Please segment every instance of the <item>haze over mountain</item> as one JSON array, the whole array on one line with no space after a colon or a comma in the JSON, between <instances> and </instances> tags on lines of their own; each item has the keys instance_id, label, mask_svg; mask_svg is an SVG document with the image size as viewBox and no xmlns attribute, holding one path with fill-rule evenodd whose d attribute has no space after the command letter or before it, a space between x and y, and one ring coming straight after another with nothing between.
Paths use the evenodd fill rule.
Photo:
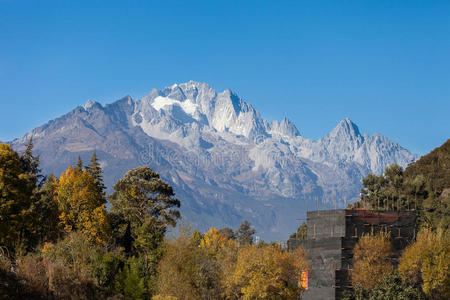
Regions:
<instances>
[{"instance_id":1,"label":"haze over mountain","mask_svg":"<svg viewBox=\"0 0 450 300\"><path fill-rule=\"evenodd\" d=\"M357 126L349 119L342 120L328 135L316 141L304 138L294 124L288 119L270 122L261 118L259 112L250 104L244 101L234 92L228 89L219 93L207 84L191 81L173 85L160 90L152 89L149 94L137 101L128 96L105 106L90 100L63 116L38 127L12 143L16 149L22 150L29 138L33 137L36 153L40 155L43 172L59 174L70 164L74 164L79 154L86 162L95 150L105 172L105 182L109 189L127 170L143 164L150 166L172 185L182 204L181 211L185 221L202 230L212 226L222 227L229 226L234 228L246 218L257 228L257 235L269 240L283 240L299 226L299 219L307 208L315 209L317 196L321 200L320 207L333 207L335 198L339 207L343 207L345 198L349 201L357 200L362 177L369 172L381 173L386 165L396 163L405 166L418 157L381 134L371 135L361 134Z\"/></svg>"}]
</instances>

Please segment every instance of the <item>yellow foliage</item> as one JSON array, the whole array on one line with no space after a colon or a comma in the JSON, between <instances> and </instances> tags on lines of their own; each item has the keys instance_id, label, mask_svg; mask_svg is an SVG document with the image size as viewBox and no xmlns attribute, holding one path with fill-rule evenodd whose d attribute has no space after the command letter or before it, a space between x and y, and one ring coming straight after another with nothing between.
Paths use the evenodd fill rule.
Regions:
<instances>
[{"instance_id":1,"label":"yellow foliage","mask_svg":"<svg viewBox=\"0 0 450 300\"><path fill-rule=\"evenodd\" d=\"M351 273L351 279L352 283L355 288L361 288L365 290L371 290L374 286L378 284L389 274L393 273L393 267L390 260L391 251L392 247L390 242L389 235L383 232L379 232L378 234L372 234L361 237L354 249L353 264L353 269Z\"/></svg>"},{"instance_id":2,"label":"yellow foliage","mask_svg":"<svg viewBox=\"0 0 450 300\"><path fill-rule=\"evenodd\" d=\"M435 233L428 229L424 229L418 235L415 243L411 244L404 252L400 260L400 264L398 270L404 281L415 285L421 285L423 290L426 295L434 299L450 299L450 239L447 233L441 230Z\"/></svg>"},{"instance_id":3,"label":"yellow foliage","mask_svg":"<svg viewBox=\"0 0 450 300\"><path fill-rule=\"evenodd\" d=\"M232 299L298 299L301 292L301 288L299 284L300 280L301 271L307 269L306 256L304 251L300 249L295 252L290 253L278 247L271 245L260 247L255 245L251 245L239 249L236 264L231 274L225 274L224 278L225 280L224 285L226 289L227 298Z\"/></svg>"},{"instance_id":4,"label":"yellow foliage","mask_svg":"<svg viewBox=\"0 0 450 300\"><path fill-rule=\"evenodd\" d=\"M215 227L212 227L205 233L200 241L200 246L206 249L210 255L215 256L217 255L220 250L230 247L232 247L236 244L233 240L229 239L221 234L220 233Z\"/></svg>"},{"instance_id":5,"label":"yellow foliage","mask_svg":"<svg viewBox=\"0 0 450 300\"><path fill-rule=\"evenodd\" d=\"M158 273L158 290L160 299L165 299L162 297L173 297L190 300L199 299L201 295L200 285L199 287L200 277L204 274L200 270L200 266L207 262L208 256L202 248L195 244L193 240L189 238L187 233L182 231L178 238L166 241L164 249L164 254L159 264Z\"/></svg>"},{"instance_id":6,"label":"yellow foliage","mask_svg":"<svg viewBox=\"0 0 450 300\"><path fill-rule=\"evenodd\" d=\"M61 212L59 218L61 227L67 232L71 232L75 230L79 230L85 234L93 241L101 242L107 233L108 229L108 223L106 209L104 204L105 200L101 190L97 188L95 180L87 171L77 171L70 166L61 176L57 182L57 193L56 200Z\"/></svg>"},{"instance_id":7,"label":"yellow foliage","mask_svg":"<svg viewBox=\"0 0 450 300\"><path fill-rule=\"evenodd\" d=\"M164 297L175 297L179 299L298 299L302 291L300 284L301 272L307 270L306 254L301 248L294 252L288 252L280 247L271 245L261 246L253 245L238 247L234 241L225 238L216 228L212 228L201 237L198 232L193 234L185 231L180 231L180 237L165 242L164 254L160 262L158 270L158 295L153 299L173 299Z\"/></svg>"}]
</instances>

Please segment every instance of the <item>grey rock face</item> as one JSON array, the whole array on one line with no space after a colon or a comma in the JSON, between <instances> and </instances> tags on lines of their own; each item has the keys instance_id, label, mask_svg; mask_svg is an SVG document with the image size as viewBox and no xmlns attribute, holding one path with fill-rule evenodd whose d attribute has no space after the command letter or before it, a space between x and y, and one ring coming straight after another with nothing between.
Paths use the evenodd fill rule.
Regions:
<instances>
[{"instance_id":1,"label":"grey rock face","mask_svg":"<svg viewBox=\"0 0 450 300\"><path fill-rule=\"evenodd\" d=\"M344 198L349 202L357 200L362 177L369 172L380 173L388 164L395 163L405 166L418 157L382 135L363 136L356 125L348 119L343 120L325 137L317 141L303 138L293 123L287 119L270 123L262 119L258 111L229 89L218 93L208 84L191 81L158 90L154 89L139 101L128 96L104 106L90 100L67 114L33 130L12 143L16 149L23 150L25 142L32 136L34 140L36 153L40 155L44 173L54 173L58 176L70 164L74 164L79 154L87 162L92 152L96 151L105 173L105 182L110 190L115 182L129 169L142 165L149 165L174 187L176 193L182 204L181 211L185 221L202 230L211 226L222 227L226 226L237 227L245 218L255 225L258 235L267 240L283 240L299 226L298 218L303 216L306 209L315 209L317 196L320 208L334 207L334 198L339 208L344 205Z\"/></svg>"}]
</instances>

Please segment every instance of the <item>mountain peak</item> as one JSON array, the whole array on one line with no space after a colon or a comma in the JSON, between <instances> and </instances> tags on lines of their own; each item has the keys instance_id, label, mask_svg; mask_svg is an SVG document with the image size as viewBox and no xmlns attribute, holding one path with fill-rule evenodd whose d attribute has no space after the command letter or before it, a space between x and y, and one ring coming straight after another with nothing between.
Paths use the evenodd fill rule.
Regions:
<instances>
[{"instance_id":1,"label":"mountain peak","mask_svg":"<svg viewBox=\"0 0 450 300\"><path fill-rule=\"evenodd\" d=\"M208 83L195 81L193 80L189 80L188 82L180 83L176 83L170 86L163 88L163 90L172 90L181 89L182 91L186 91L194 89L199 89L203 88L212 89L212 88Z\"/></svg>"},{"instance_id":2,"label":"mountain peak","mask_svg":"<svg viewBox=\"0 0 450 300\"><path fill-rule=\"evenodd\" d=\"M88 101L84 104L81 106L86 110L87 110L93 107L94 106L101 106L101 104L97 102L90 99L88 99Z\"/></svg>"},{"instance_id":3,"label":"mountain peak","mask_svg":"<svg viewBox=\"0 0 450 300\"><path fill-rule=\"evenodd\" d=\"M335 128L330 132L329 136L334 137L343 136L352 137L350 138L362 137L362 136L357 125L350 120L349 118L344 118L346 119L341 120Z\"/></svg>"},{"instance_id":4,"label":"mountain peak","mask_svg":"<svg viewBox=\"0 0 450 300\"><path fill-rule=\"evenodd\" d=\"M274 132L291 137L300 136L300 133L293 122L286 117L280 122L276 121L272 122L271 128Z\"/></svg>"},{"instance_id":5,"label":"mountain peak","mask_svg":"<svg viewBox=\"0 0 450 300\"><path fill-rule=\"evenodd\" d=\"M188 82L179 84L181 86L185 86L197 87L202 87L213 88L208 83L195 81L193 80L189 80Z\"/></svg>"},{"instance_id":6,"label":"mountain peak","mask_svg":"<svg viewBox=\"0 0 450 300\"><path fill-rule=\"evenodd\" d=\"M159 95L180 101L183 101L187 99L191 99L192 101L196 102L197 97L203 95L207 95L211 96L209 100L213 99L215 95L215 91L209 84L201 82L191 80L184 83L176 83L170 86L163 88ZM147 95L146 98L147 99L151 98L152 99L158 96L153 93L155 95Z\"/></svg>"}]
</instances>

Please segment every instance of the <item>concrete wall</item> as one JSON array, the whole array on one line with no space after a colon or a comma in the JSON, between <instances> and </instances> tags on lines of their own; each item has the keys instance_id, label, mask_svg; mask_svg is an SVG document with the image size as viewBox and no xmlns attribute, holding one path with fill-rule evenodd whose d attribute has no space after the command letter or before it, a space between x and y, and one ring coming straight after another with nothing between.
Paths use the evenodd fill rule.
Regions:
<instances>
[{"instance_id":1,"label":"concrete wall","mask_svg":"<svg viewBox=\"0 0 450 300\"><path fill-rule=\"evenodd\" d=\"M345 230L346 223L345 216L346 213L345 210L329 210L325 211L316 211L307 213L307 239L316 239L332 237L344 237L346 233Z\"/></svg>"},{"instance_id":2,"label":"concrete wall","mask_svg":"<svg viewBox=\"0 0 450 300\"><path fill-rule=\"evenodd\" d=\"M312 300L315 299L335 299L334 295L335 293L336 269L341 269L341 259L342 237L325 237L323 238L306 240L305 245L305 249L307 250L309 267L308 278L308 291L303 295L302 299Z\"/></svg>"}]
</instances>

